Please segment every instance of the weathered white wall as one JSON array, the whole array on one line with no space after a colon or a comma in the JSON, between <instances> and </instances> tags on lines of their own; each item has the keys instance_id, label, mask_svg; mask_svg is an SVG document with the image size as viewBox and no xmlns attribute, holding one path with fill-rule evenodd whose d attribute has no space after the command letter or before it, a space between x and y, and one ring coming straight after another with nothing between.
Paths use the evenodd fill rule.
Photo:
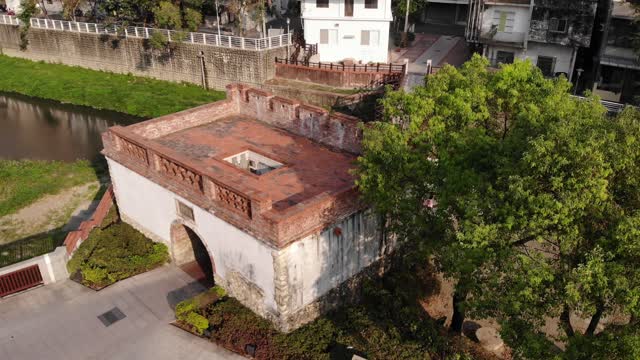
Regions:
<instances>
[{"instance_id":1,"label":"weathered white wall","mask_svg":"<svg viewBox=\"0 0 640 360\"><path fill-rule=\"evenodd\" d=\"M224 279L230 271L239 273L246 279L260 288L264 294L264 306L269 309L275 309L274 292L274 271L272 253L273 249L246 233L153 182L110 159L107 159L119 210L124 216L136 222L132 225L142 227L141 231L155 235L153 240L161 240L171 248L170 226L178 217L176 210L176 199L193 208L195 224L185 223L199 235L211 253L215 266L217 275Z\"/></svg>"},{"instance_id":2,"label":"weathered white wall","mask_svg":"<svg viewBox=\"0 0 640 360\"><path fill-rule=\"evenodd\" d=\"M373 262L379 259L383 249L376 219L372 212L368 211L354 214L327 228L319 234L310 236L289 246L282 251L286 259L289 295L288 309L293 312L302 308L358 273ZM342 235L336 235L335 228L340 228Z\"/></svg>"},{"instance_id":3,"label":"weathered white wall","mask_svg":"<svg viewBox=\"0 0 640 360\"><path fill-rule=\"evenodd\" d=\"M572 65L572 58L574 49L571 47L553 44L530 42L529 41L527 50L523 57L530 59L536 65L538 56L556 57L555 68L554 72L563 72L569 75L572 71L571 67Z\"/></svg>"},{"instance_id":4,"label":"weathered white wall","mask_svg":"<svg viewBox=\"0 0 640 360\"><path fill-rule=\"evenodd\" d=\"M483 13L482 18L482 32L489 31L494 22L494 12L499 11L515 13L514 20L514 25L513 32L522 33L528 33L530 24L530 11L528 6L524 7L520 6L492 5L487 7Z\"/></svg>"},{"instance_id":5,"label":"weathered white wall","mask_svg":"<svg viewBox=\"0 0 640 360\"><path fill-rule=\"evenodd\" d=\"M337 20L305 19L305 39L307 43L318 44L318 52L320 61L329 62L335 62L350 58L361 61L365 63L372 62L379 62L383 63L388 62L389 32L389 21L371 21ZM373 30L379 32L379 40L378 45L361 45L361 30ZM320 44L320 29L331 29L337 30L338 35L336 44Z\"/></svg>"}]
</instances>

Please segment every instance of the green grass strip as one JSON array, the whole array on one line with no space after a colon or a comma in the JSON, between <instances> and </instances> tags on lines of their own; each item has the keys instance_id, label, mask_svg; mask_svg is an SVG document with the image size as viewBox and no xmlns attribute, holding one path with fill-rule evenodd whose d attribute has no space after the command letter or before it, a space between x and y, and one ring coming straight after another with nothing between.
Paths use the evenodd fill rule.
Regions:
<instances>
[{"instance_id":1,"label":"green grass strip","mask_svg":"<svg viewBox=\"0 0 640 360\"><path fill-rule=\"evenodd\" d=\"M97 181L96 171L87 160L72 162L24 160L19 161L5 160L0 160L0 217L14 212L36 201L46 195L58 193L63 190L93 181Z\"/></svg>"},{"instance_id":2,"label":"green grass strip","mask_svg":"<svg viewBox=\"0 0 640 360\"><path fill-rule=\"evenodd\" d=\"M150 118L161 116L225 98L225 93L220 91L208 91L196 85L183 83L176 83L129 75L117 74L58 64L32 61L0 55L0 68L5 69L0 77L0 91L13 92L29 96L55 100L72 104L89 106L94 108L112 110L141 117Z\"/></svg>"}]
</instances>

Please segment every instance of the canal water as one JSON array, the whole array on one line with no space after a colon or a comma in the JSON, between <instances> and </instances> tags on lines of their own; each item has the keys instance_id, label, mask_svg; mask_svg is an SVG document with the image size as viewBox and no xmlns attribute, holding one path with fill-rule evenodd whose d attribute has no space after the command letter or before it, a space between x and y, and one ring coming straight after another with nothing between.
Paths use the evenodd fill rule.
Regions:
<instances>
[{"instance_id":1,"label":"canal water","mask_svg":"<svg viewBox=\"0 0 640 360\"><path fill-rule=\"evenodd\" d=\"M72 161L78 159L85 159L93 161L98 159L102 148L101 133L111 126L118 125L128 125L143 120L136 117L111 111L99 110L87 107L64 104L53 101L23 96L17 94L0 92L0 159L32 159Z\"/></svg>"}]
</instances>

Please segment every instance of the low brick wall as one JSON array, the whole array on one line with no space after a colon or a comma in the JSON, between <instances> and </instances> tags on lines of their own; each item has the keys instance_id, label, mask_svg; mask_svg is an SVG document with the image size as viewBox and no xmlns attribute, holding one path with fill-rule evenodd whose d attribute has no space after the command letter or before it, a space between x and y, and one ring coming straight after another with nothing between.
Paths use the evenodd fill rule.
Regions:
<instances>
[{"instance_id":1,"label":"low brick wall","mask_svg":"<svg viewBox=\"0 0 640 360\"><path fill-rule=\"evenodd\" d=\"M276 63L275 66L276 77L285 79L308 82L325 85L338 88L352 88L368 86L376 82L383 80L385 73L381 72L364 72L338 69L334 70L313 68L299 65Z\"/></svg>"},{"instance_id":2,"label":"low brick wall","mask_svg":"<svg viewBox=\"0 0 640 360\"><path fill-rule=\"evenodd\" d=\"M68 232L64 242L69 258L71 256L84 240L86 240L92 230L93 229L101 224L108 213L114 202L114 195L112 185L108 188L90 219L82 222L77 230Z\"/></svg>"}]
</instances>

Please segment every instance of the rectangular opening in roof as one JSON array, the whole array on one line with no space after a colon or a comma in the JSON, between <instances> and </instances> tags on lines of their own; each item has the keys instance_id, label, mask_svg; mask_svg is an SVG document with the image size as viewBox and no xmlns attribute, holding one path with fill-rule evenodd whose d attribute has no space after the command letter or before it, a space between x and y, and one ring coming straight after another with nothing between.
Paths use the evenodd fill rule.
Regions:
<instances>
[{"instance_id":1,"label":"rectangular opening in roof","mask_svg":"<svg viewBox=\"0 0 640 360\"><path fill-rule=\"evenodd\" d=\"M281 163L249 150L246 151L233 155L224 159L226 161L241 169L249 171L254 174L261 175L270 172L284 165Z\"/></svg>"}]
</instances>

